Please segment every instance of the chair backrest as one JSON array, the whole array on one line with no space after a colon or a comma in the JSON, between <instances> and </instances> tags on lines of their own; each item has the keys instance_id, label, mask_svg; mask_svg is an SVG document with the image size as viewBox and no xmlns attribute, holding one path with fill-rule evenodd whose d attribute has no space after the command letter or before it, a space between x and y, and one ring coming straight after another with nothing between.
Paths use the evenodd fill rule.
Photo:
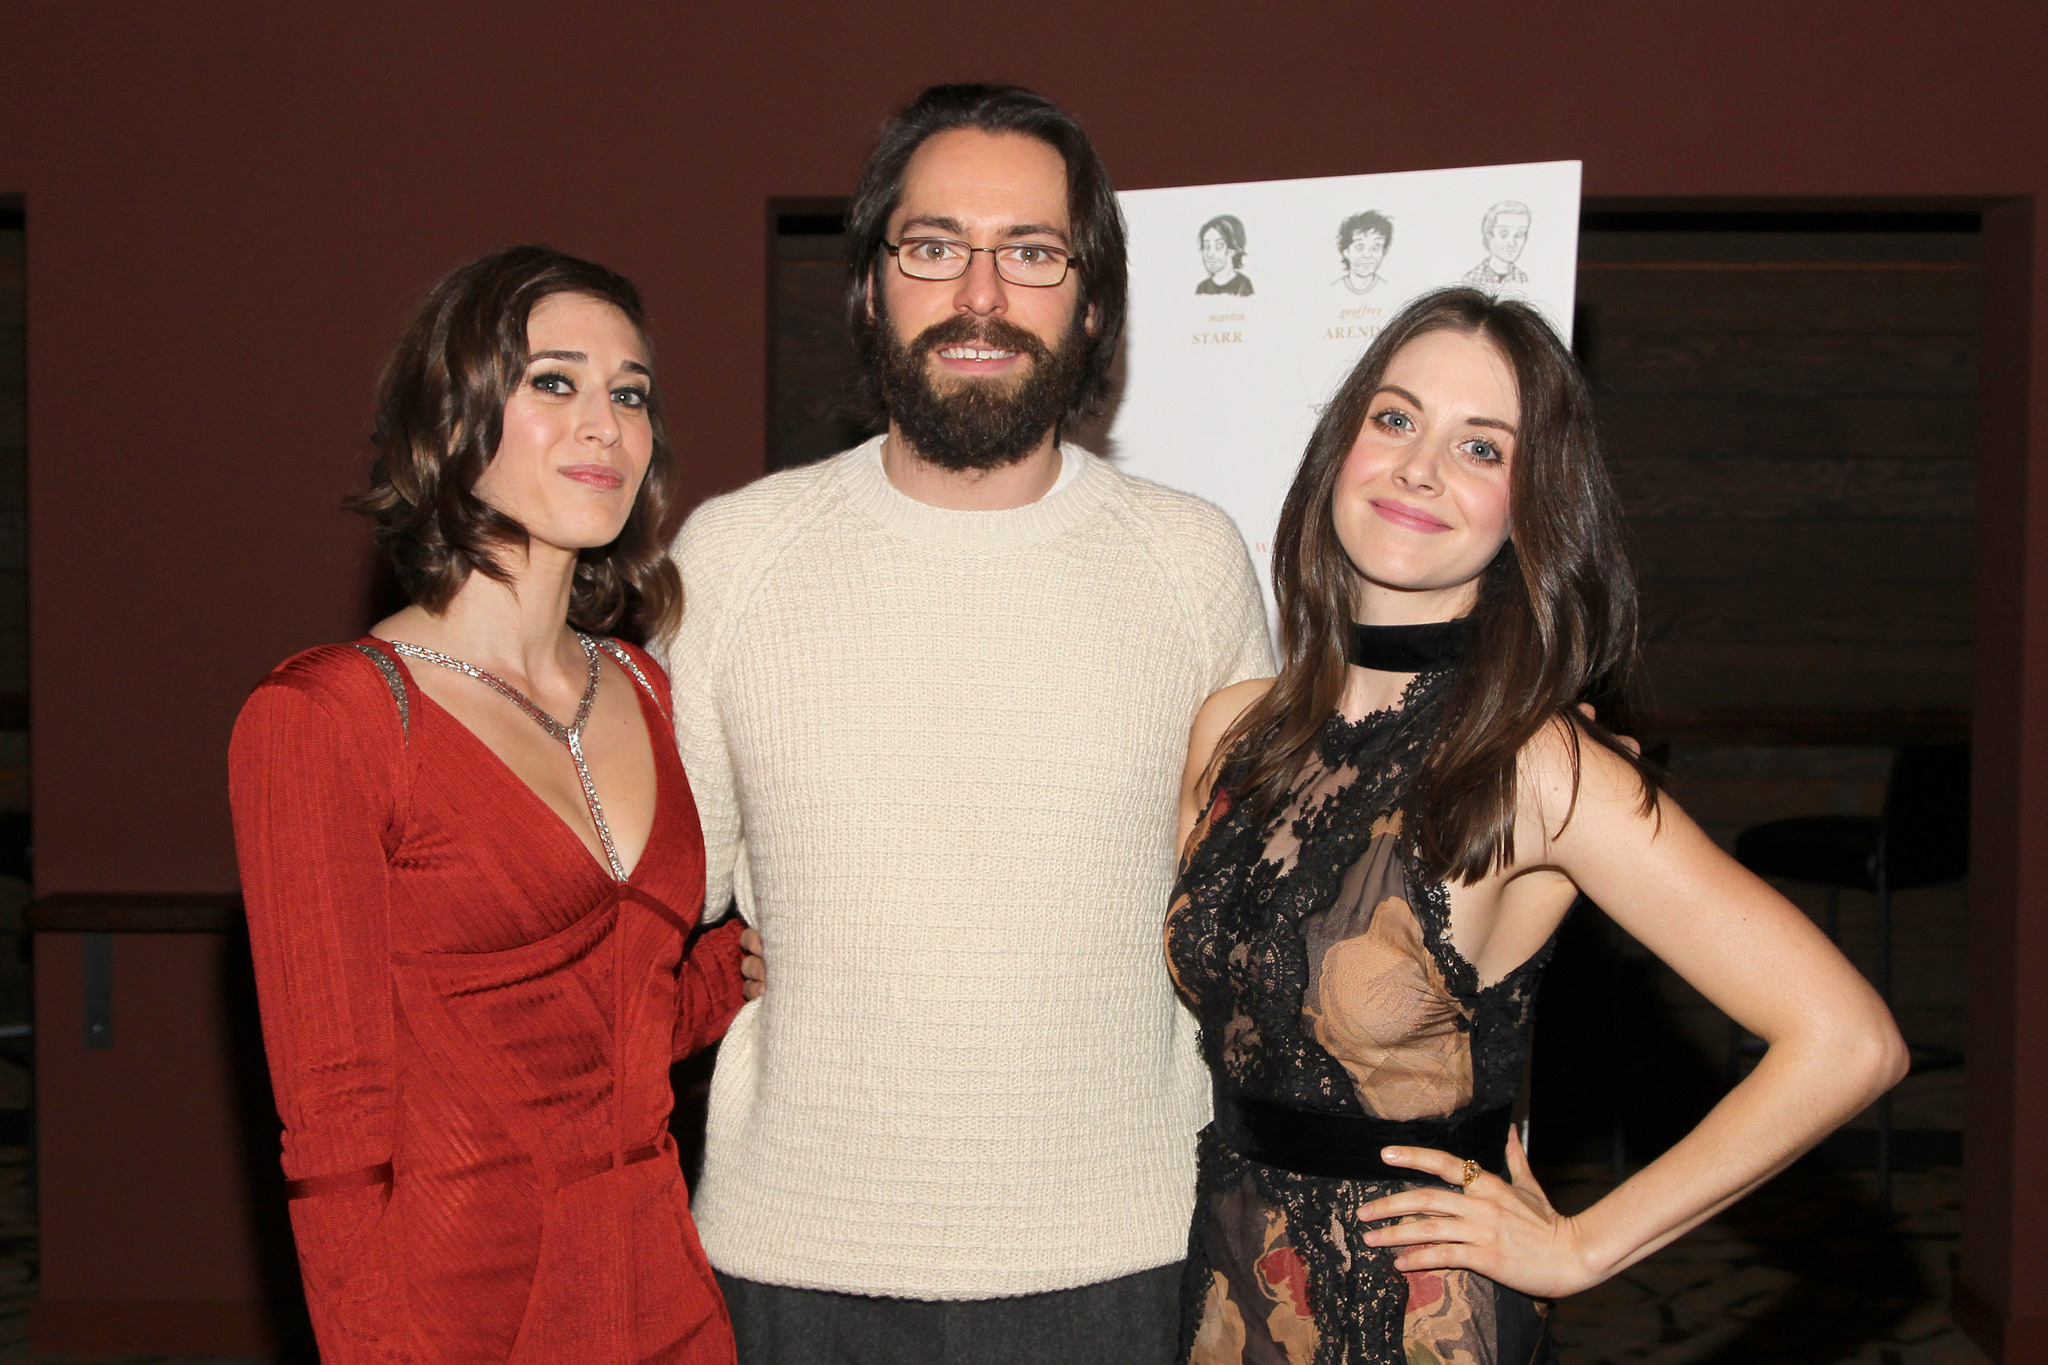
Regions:
<instances>
[{"instance_id":1,"label":"chair backrest","mask_svg":"<svg viewBox=\"0 0 2048 1365\"><path fill-rule=\"evenodd\" d=\"M1966 743L1931 746L1907 746L1896 750L1887 787L1883 826L1888 883L1893 888L1925 886L1958 879L1968 872L1970 776L1970 747Z\"/></svg>"}]
</instances>

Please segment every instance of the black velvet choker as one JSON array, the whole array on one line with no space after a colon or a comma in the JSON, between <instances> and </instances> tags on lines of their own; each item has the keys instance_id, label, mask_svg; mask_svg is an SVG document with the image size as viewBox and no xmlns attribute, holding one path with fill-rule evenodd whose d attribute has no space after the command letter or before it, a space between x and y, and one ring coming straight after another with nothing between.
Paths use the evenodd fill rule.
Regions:
<instances>
[{"instance_id":1,"label":"black velvet choker","mask_svg":"<svg viewBox=\"0 0 2048 1365\"><path fill-rule=\"evenodd\" d=\"M1380 626L1353 623L1346 659L1353 666L1394 673L1415 673L1435 671L1449 667L1462 659L1471 638L1469 615L1446 621L1414 625Z\"/></svg>"}]
</instances>

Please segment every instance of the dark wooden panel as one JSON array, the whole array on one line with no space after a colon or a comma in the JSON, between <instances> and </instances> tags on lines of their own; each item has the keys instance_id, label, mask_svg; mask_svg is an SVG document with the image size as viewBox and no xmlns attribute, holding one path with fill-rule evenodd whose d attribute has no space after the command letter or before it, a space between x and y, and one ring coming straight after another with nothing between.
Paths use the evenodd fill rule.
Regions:
<instances>
[{"instance_id":1,"label":"dark wooden panel","mask_svg":"<svg viewBox=\"0 0 2048 1365\"><path fill-rule=\"evenodd\" d=\"M1977 375L1976 343L1973 336L1947 333L1837 333L1775 334L1610 332L1591 336L1590 369L1600 388L1614 392L1758 394L1787 396L1868 394L1877 395L1927 394L1957 396L1973 392Z\"/></svg>"},{"instance_id":2,"label":"dark wooden panel","mask_svg":"<svg viewBox=\"0 0 2048 1365\"><path fill-rule=\"evenodd\" d=\"M25 631L27 623L26 598L26 573L18 571L14 573L0 573L0 633ZM0 729L8 728L3 721L6 711L4 700L0 700Z\"/></svg>"},{"instance_id":3,"label":"dark wooden panel","mask_svg":"<svg viewBox=\"0 0 2048 1365\"><path fill-rule=\"evenodd\" d=\"M1976 448L1976 407L1973 389L1956 394L1919 396L1787 397L1751 394L1621 394L1598 390L1598 407L1604 435L1610 451L1658 455L1809 454L1820 452L1847 456L1972 458Z\"/></svg>"},{"instance_id":4,"label":"dark wooden panel","mask_svg":"<svg viewBox=\"0 0 2048 1365\"><path fill-rule=\"evenodd\" d=\"M1820 267L1811 264L1655 262L1623 263L1581 262L1578 277L1578 300L1588 307L1595 343L1604 334L1691 332L1820 332L1975 333L1978 308L1978 273L1973 265Z\"/></svg>"},{"instance_id":5,"label":"dark wooden panel","mask_svg":"<svg viewBox=\"0 0 2048 1365\"><path fill-rule=\"evenodd\" d=\"M270 1305L256 1302L196 1300L100 1299L63 1300L38 1297L28 1305L29 1336L38 1352L92 1356L170 1353L201 1356L275 1357L280 1345Z\"/></svg>"},{"instance_id":6,"label":"dark wooden panel","mask_svg":"<svg viewBox=\"0 0 2048 1365\"><path fill-rule=\"evenodd\" d=\"M244 914L240 895L121 893L59 893L35 899L24 913L24 926L34 932L227 932L240 926Z\"/></svg>"},{"instance_id":7,"label":"dark wooden panel","mask_svg":"<svg viewBox=\"0 0 2048 1365\"><path fill-rule=\"evenodd\" d=\"M26 572L26 533L27 513L24 509L0 507L0 575Z\"/></svg>"},{"instance_id":8,"label":"dark wooden panel","mask_svg":"<svg viewBox=\"0 0 2048 1365\"><path fill-rule=\"evenodd\" d=\"M1680 579L1652 580L1644 586L1645 637L1657 642L1823 643L1968 646L1974 602L1968 585L1858 580L1824 581L1788 577L1775 582Z\"/></svg>"},{"instance_id":9,"label":"dark wooden panel","mask_svg":"<svg viewBox=\"0 0 2048 1365\"><path fill-rule=\"evenodd\" d=\"M1948 231L1869 231L1762 227L1757 230L1696 230L1673 225L1652 231L1582 230L1580 240L1581 263L1654 262L1658 263L1871 266L1895 267L1911 264L1977 264L1982 254L1980 233Z\"/></svg>"},{"instance_id":10,"label":"dark wooden panel","mask_svg":"<svg viewBox=\"0 0 2048 1365\"><path fill-rule=\"evenodd\" d=\"M837 255L836 241L824 241L833 250L814 259L777 259L774 346L775 405L771 415L770 445L772 466L780 468L833 453L857 442L864 434L855 403L856 361L841 320L845 274Z\"/></svg>"},{"instance_id":11,"label":"dark wooden panel","mask_svg":"<svg viewBox=\"0 0 2048 1365\"><path fill-rule=\"evenodd\" d=\"M1651 692L1646 701L1656 709L1810 707L1876 711L1906 709L1966 710L1970 703L1970 649L1966 646L1921 644L1907 648L1870 644L1747 644L1671 642L1645 646Z\"/></svg>"},{"instance_id":12,"label":"dark wooden panel","mask_svg":"<svg viewBox=\"0 0 2048 1365\"><path fill-rule=\"evenodd\" d=\"M1682 745L1723 746L1766 746L1895 747L1900 745L1954 743L1971 737L1967 710L1882 710L1816 707L1746 708L1724 707L1645 711L1632 728L1646 743L1665 741ZM1760 817L1751 814L1744 823Z\"/></svg>"},{"instance_id":13,"label":"dark wooden panel","mask_svg":"<svg viewBox=\"0 0 2048 1365\"><path fill-rule=\"evenodd\" d=\"M1707 827L1730 826L1737 832L1748 826L1774 820L1817 813L1837 813L1843 789L1840 783L1823 779L1701 779L1675 776L1667 790L1692 819ZM1685 741L1660 735L1672 744L1698 745L1702 742L1689 736ZM1881 803L1883 783L1871 783Z\"/></svg>"},{"instance_id":14,"label":"dark wooden panel","mask_svg":"<svg viewBox=\"0 0 2048 1365\"><path fill-rule=\"evenodd\" d=\"M1647 584L1661 579L1701 581L1733 580L1776 583L1803 577L1821 582L1943 582L1967 586L1972 576L1973 536L1969 521L1654 519L1632 520L1632 554L1639 573Z\"/></svg>"},{"instance_id":15,"label":"dark wooden panel","mask_svg":"<svg viewBox=\"0 0 2048 1365\"><path fill-rule=\"evenodd\" d=\"M1970 461L1863 459L1833 457L1773 458L1704 456L1688 458L1611 458L1610 466L1625 509L1632 518L1891 518L1924 520L1969 519L1974 511L1974 465Z\"/></svg>"}]
</instances>

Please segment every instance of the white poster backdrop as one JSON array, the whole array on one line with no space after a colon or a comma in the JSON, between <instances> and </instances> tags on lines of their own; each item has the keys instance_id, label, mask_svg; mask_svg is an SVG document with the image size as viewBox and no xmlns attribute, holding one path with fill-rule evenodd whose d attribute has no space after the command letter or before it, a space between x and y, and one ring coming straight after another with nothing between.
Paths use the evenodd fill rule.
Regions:
<instances>
[{"instance_id":1,"label":"white poster backdrop","mask_svg":"<svg viewBox=\"0 0 2048 1365\"><path fill-rule=\"evenodd\" d=\"M1464 281L1530 301L1569 340L1574 295L1581 163L1571 161L1132 191L1119 195L1129 227L1130 308L1122 360L1122 391L1105 440L1080 437L1132 474L1205 497L1231 514L1251 548L1272 612L1269 556L1280 507L1320 409L1387 318L1423 292Z\"/></svg>"}]
</instances>

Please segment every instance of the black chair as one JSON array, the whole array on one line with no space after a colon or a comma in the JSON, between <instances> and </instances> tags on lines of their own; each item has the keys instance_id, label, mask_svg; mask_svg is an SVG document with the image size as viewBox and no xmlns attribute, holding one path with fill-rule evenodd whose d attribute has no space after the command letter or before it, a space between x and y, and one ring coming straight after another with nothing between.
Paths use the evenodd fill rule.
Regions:
<instances>
[{"instance_id":1,"label":"black chair","mask_svg":"<svg viewBox=\"0 0 2048 1365\"><path fill-rule=\"evenodd\" d=\"M1881 816L1815 815L1773 821L1744 830L1736 839L1736 859L1758 875L1824 886L1828 892L1826 928L1831 940L1837 936L1842 889L1864 890L1876 898L1875 986L1889 1005L1892 985L1891 892L1952 882L1968 874L1970 753L1968 744L1902 747L1894 753ZM1881 1211L1888 1220L1891 1208L1892 1123L1890 1095L1878 1101L1877 1160ZM1962 1057L1952 1050L1915 1047L1915 1071L1959 1064Z\"/></svg>"}]
</instances>

